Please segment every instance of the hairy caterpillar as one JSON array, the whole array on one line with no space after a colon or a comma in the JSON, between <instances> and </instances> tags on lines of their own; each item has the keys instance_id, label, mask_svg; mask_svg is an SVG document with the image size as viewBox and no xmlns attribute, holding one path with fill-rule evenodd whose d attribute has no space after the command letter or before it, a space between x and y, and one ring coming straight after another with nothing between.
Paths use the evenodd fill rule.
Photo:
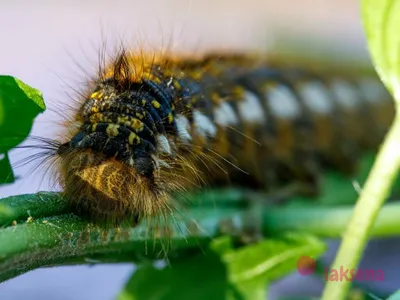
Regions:
<instances>
[{"instance_id":1,"label":"hairy caterpillar","mask_svg":"<svg viewBox=\"0 0 400 300\"><path fill-rule=\"evenodd\" d=\"M262 57L238 53L226 55L215 53L191 59L133 53L122 49L109 64L102 67L85 95L71 120L66 124L67 132L60 141L50 142L57 168L58 180L63 188L63 192L77 212L92 219L116 223L128 219L135 224L146 217L163 216L173 212L175 204L171 195L204 186L234 184L264 191L275 191L292 184L297 186L293 193L315 195L319 193L319 177L322 168L335 168L347 174L353 173L360 151L377 147L393 116L394 108L390 97L376 77L367 75L359 77L349 72L270 61Z\"/></svg>"}]
</instances>

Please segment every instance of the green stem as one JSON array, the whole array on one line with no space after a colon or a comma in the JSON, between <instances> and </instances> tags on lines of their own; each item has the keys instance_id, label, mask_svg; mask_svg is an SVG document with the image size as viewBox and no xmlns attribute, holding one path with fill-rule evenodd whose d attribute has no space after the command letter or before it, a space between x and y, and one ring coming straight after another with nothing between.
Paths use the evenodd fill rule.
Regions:
<instances>
[{"instance_id":1,"label":"green stem","mask_svg":"<svg viewBox=\"0 0 400 300\"><path fill-rule=\"evenodd\" d=\"M336 257L332 266L333 269L339 270L341 267L347 269L355 269L358 265L373 225L381 207L388 196L393 183L397 175L400 164L400 116L396 113L396 117L382 146L358 200L355 206L354 212L344 233L342 242L340 246ZM322 296L322 300L340 300L345 299L351 284L349 281L329 281L326 285Z\"/></svg>"},{"instance_id":2,"label":"green stem","mask_svg":"<svg viewBox=\"0 0 400 300\"><path fill-rule=\"evenodd\" d=\"M342 235L346 227L354 212L354 206L348 205L342 205L344 206L332 207L327 206L315 207L283 208L275 208L269 209L264 212L264 228L267 234L274 234L286 231L302 231L322 237L329 238L338 238ZM370 232L370 235L375 238L387 237L400 235L399 217L400 215L400 203L389 203L382 207Z\"/></svg>"},{"instance_id":3,"label":"green stem","mask_svg":"<svg viewBox=\"0 0 400 300\"><path fill-rule=\"evenodd\" d=\"M96 226L83 220L72 214L68 214L47 218L41 218L0 229L0 282L39 267L72 264L123 262L140 262L144 259L149 260L162 259L167 251L170 258L185 256L188 251L199 250L210 242L212 237L216 236L222 221L228 218L241 218L241 212L232 208L221 211L210 209L206 210L201 209L188 213L184 220L177 220L168 227L169 235L158 230L156 223L144 222L138 227L107 228ZM196 219L196 225L192 222Z\"/></svg>"},{"instance_id":4,"label":"green stem","mask_svg":"<svg viewBox=\"0 0 400 300\"><path fill-rule=\"evenodd\" d=\"M199 207L193 207L186 212L183 219L174 221L168 241L164 238L154 240L147 223L135 228L106 229L87 222L71 214L67 214L43 218L36 214L33 221L26 221L0 229L0 282L39 267L60 265L121 262L134 262L139 263L144 260L151 260L162 258L166 250L170 259L184 257L207 246L211 239L221 234L221 230L228 234L242 231L249 217L254 221L263 212L263 230L268 233L278 233L297 230L325 237L339 237L344 230L353 211L353 206L329 207L275 208L254 211L245 209L239 201L234 206L228 198L234 201L238 198L237 192L227 193L225 199ZM398 216L400 212L400 203L389 203L382 210L372 232L374 236L379 237L400 234L400 226L398 226ZM52 207L42 212L49 213L59 213L65 208L62 204L57 212L57 201L63 201L55 193L42 194L41 206L36 204L28 209L33 212L35 207ZM13 209L20 211L24 216L13 215L18 219L24 219L27 208L22 200L35 195L23 195L5 199L8 204L14 203Z\"/></svg>"},{"instance_id":5,"label":"green stem","mask_svg":"<svg viewBox=\"0 0 400 300\"><path fill-rule=\"evenodd\" d=\"M67 201L61 197L60 193L50 192L41 192L34 194L28 194L13 196L1 199L0 216L0 226L5 226L10 224L14 221L25 221L30 217L34 218L58 215L63 214L68 212L68 206Z\"/></svg>"}]
</instances>

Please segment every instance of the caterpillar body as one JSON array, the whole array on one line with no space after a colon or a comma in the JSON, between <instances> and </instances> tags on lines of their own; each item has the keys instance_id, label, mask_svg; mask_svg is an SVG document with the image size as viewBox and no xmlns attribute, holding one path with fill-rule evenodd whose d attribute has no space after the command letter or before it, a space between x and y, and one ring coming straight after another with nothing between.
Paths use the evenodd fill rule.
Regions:
<instances>
[{"instance_id":1,"label":"caterpillar body","mask_svg":"<svg viewBox=\"0 0 400 300\"><path fill-rule=\"evenodd\" d=\"M322 168L334 168L348 174L354 172L360 151L378 146L393 117L394 108L390 96L375 76L361 76L315 67L270 62L266 59L244 54L222 55L213 53L197 58L188 59L162 55L148 57L123 50L109 64L102 68L68 125L68 131L55 148L58 178L65 195L77 212L93 219L110 221L117 224L122 220L130 219L134 224L147 217L167 215L174 210L173 194L208 186L233 184L263 191L273 191L295 182L307 188L297 190L301 194L315 195L319 193L319 179Z\"/></svg>"}]
</instances>

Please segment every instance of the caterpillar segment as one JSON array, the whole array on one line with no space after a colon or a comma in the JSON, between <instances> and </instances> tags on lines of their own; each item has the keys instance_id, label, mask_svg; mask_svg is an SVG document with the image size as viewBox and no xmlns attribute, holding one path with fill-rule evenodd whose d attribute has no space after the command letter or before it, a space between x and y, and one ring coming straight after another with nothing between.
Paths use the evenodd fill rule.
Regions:
<instances>
[{"instance_id":1,"label":"caterpillar segment","mask_svg":"<svg viewBox=\"0 0 400 300\"><path fill-rule=\"evenodd\" d=\"M354 172L361 152L378 146L393 117L394 109L390 96L376 77L333 72L322 68L317 70L271 63L267 60L241 54L222 57L212 53L201 58L179 59L172 57L147 58L123 52L103 70L93 88L88 92L74 118L74 123L79 124L78 129L70 133L57 151L60 161L59 176L66 196L78 212L96 220L105 220L117 223L128 218L135 224L146 217L165 216L173 212L176 205L173 195L206 186L237 185L265 192L276 191L294 182L308 187L294 192L315 195L320 192L319 179L323 168L334 168L346 174Z\"/></svg>"}]
</instances>

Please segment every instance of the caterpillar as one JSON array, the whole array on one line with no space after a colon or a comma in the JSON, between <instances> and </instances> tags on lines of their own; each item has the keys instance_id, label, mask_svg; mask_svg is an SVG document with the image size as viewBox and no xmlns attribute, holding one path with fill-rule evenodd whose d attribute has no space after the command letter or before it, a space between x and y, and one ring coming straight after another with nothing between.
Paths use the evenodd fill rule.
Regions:
<instances>
[{"instance_id":1,"label":"caterpillar","mask_svg":"<svg viewBox=\"0 0 400 300\"><path fill-rule=\"evenodd\" d=\"M60 139L51 143L54 150L51 155L55 158L57 178L63 189L63 193L77 213L98 221L105 221L117 224L127 219L136 224L146 217L171 215L178 204L174 202L173 195L207 186L235 185L272 193L295 183L294 194L314 196L320 193L319 178L324 167L336 169L348 175L354 172L360 152L378 147L393 117L394 108L389 94L375 75L356 75L346 70L340 71L315 65L298 65L283 61L279 62L257 55L243 53L227 54L216 52L193 58L176 57L172 55L147 55L121 49L110 62L101 67L96 77L78 102L79 106L65 126L67 130Z\"/></svg>"}]
</instances>

